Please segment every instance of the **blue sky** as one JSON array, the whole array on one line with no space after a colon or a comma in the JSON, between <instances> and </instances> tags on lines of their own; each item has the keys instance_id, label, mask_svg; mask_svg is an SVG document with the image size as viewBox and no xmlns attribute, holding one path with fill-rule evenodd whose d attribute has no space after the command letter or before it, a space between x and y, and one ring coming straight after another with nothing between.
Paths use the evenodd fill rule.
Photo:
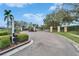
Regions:
<instances>
[{"instance_id":1,"label":"blue sky","mask_svg":"<svg viewBox=\"0 0 79 59\"><path fill-rule=\"evenodd\" d=\"M16 20L21 21L22 20L28 22L28 23L31 22L35 24L42 25L43 24L43 20L47 14L54 12L55 9L57 5L61 5L62 4L52 3L4 3L6 4L2 3L0 5L0 27L6 26L6 22L4 22L4 11L5 9L12 10L12 14L14 15L15 19ZM68 9L66 8L70 9L72 8L68 6L64 6L64 8L65 8Z\"/></svg>"},{"instance_id":2,"label":"blue sky","mask_svg":"<svg viewBox=\"0 0 79 59\"><path fill-rule=\"evenodd\" d=\"M27 3L26 4L24 3L19 3L18 4L16 3L17 4L13 3L2 4L1 2L0 7L0 28L2 26L6 26L6 22L4 22L4 10L6 9L10 10L8 9L12 10L12 14L14 15L15 19L16 20L20 20L18 21L22 20L28 22L36 23L37 24L42 25L43 24L43 20L47 14L52 13L55 8L55 5L57 4L49 3L29 3L31 4ZM52 8L52 6L53 6L53 7Z\"/></svg>"}]
</instances>

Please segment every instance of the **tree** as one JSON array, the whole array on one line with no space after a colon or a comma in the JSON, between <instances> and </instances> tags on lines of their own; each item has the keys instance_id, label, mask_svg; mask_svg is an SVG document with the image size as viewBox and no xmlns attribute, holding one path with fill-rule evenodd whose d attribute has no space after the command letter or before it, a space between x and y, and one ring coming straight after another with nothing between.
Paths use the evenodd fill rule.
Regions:
<instances>
[{"instance_id":1,"label":"tree","mask_svg":"<svg viewBox=\"0 0 79 59\"><path fill-rule=\"evenodd\" d=\"M14 21L15 23L15 28L19 28L20 26L20 22L18 21Z\"/></svg>"},{"instance_id":2,"label":"tree","mask_svg":"<svg viewBox=\"0 0 79 59\"><path fill-rule=\"evenodd\" d=\"M42 25L38 28L41 30L45 30L46 29L45 25Z\"/></svg>"},{"instance_id":3,"label":"tree","mask_svg":"<svg viewBox=\"0 0 79 59\"><path fill-rule=\"evenodd\" d=\"M38 28L40 26L37 24L33 24L33 27Z\"/></svg>"},{"instance_id":4,"label":"tree","mask_svg":"<svg viewBox=\"0 0 79 59\"><path fill-rule=\"evenodd\" d=\"M11 13L11 10L4 10L4 21L7 21L7 28L10 28L12 24L12 19L13 21L14 17Z\"/></svg>"},{"instance_id":5,"label":"tree","mask_svg":"<svg viewBox=\"0 0 79 59\"><path fill-rule=\"evenodd\" d=\"M44 24L48 27L53 26L54 28L58 26L62 26L64 24L66 26L63 26L67 28L67 24L69 24L73 22L73 21L77 19L74 19L77 17L73 16L72 17L70 10L65 10L62 5L62 7L62 8L55 8L58 10L55 10L55 13L52 13L46 16L46 18L44 20ZM63 5L65 4L61 4ZM66 29L66 31L67 31L67 30Z\"/></svg>"},{"instance_id":6,"label":"tree","mask_svg":"<svg viewBox=\"0 0 79 59\"><path fill-rule=\"evenodd\" d=\"M22 30L27 26L27 22L23 21L20 22L21 30Z\"/></svg>"},{"instance_id":7,"label":"tree","mask_svg":"<svg viewBox=\"0 0 79 59\"><path fill-rule=\"evenodd\" d=\"M58 24L58 23L55 19L55 14L52 13L52 14L47 15L45 19L44 18L44 23L47 28L50 28L48 27L53 26L53 28L56 28Z\"/></svg>"},{"instance_id":8,"label":"tree","mask_svg":"<svg viewBox=\"0 0 79 59\"><path fill-rule=\"evenodd\" d=\"M7 23L7 28L11 28L12 30L12 43L14 43L13 38L14 38L13 34L14 36L14 17L11 13L11 10L4 10L4 22L6 19Z\"/></svg>"},{"instance_id":9,"label":"tree","mask_svg":"<svg viewBox=\"0 0 79 59\"><path fill-rule=\"evenodd\" d=\"M79 22L78 18L79 20L79 3L74 3L69 5L73 6L73 10L72 8L71 12L75 17L77 22L78 20Z\"/></svg>"},{"instance_id":10,"label":"tree","mask_svg":"<svg viewBox=\"0 0 79 59\"><path fill-rule=\"evenodd\" d=\"M73 21L78 21L79 16L78 11L79 13L79 4L75 4L71 3L72 4L65 4L72 7L72 8L65 10L66 12L64 17L62 21L65 26L64 26L67 32L67 25L71 24Z\"/></svg>"},{"instance_id":11,"label":"tree","mask_svg":"<svg viewBox=\"0 0 79 59\"><path fill-rule=\"evenodd\" d=\"M27 26L27 22L23 21L15 21L15 26L16 28L20 28L21 30L21 31Z\"/></svg>"}]
</instances>

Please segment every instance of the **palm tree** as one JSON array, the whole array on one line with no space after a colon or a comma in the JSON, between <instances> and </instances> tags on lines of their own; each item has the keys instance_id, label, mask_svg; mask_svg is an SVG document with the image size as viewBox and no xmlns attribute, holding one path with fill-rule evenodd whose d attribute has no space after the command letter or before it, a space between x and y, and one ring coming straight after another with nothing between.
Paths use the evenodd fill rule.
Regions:
<instances>
[{"instance_id":1,"label":"palm tree","mask_svg":"<svg viewBox=\"0 0 79 59\"><path fill-rule=\"evenodd\" d=\"M4 21L7 21L7 28L10 28L12 24L12 19L13 21L14 17L11 13L11 10L4 10Z\"/></svg>"},{"instance_id":2,"label":"palm tree","mask_svg":"<svg viewBox=\"0 0 79 59\"><path fill-rule=\"evenodd\" d=\"M12 29L12 43L14 43L13 40L14 28L14 17L11 13L11 10L4 10L4 21L7 21L7 27L8 29Z\"/></svg>"}]
</instances>

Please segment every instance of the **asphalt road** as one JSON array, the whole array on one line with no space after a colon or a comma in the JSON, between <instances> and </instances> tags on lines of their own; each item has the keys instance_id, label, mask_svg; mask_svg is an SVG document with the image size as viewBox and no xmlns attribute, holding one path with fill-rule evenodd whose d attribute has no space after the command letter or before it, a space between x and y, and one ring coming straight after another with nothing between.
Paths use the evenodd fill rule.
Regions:
<instances>
[{"instance_id":1,"label":"asphalt road","mask_svg":"<svg viewBox=\"0 0 79 59\"><path fill-rule=\"evenodd\" d=\"M57 35L53 33L46 32L42 32L38 31L40 32L25 32L23 33L28 33L30 37L30 40L31 38L34 42L31 46L27 47L20 51L12 55L13 56L75 56L79 55L79 53L71 43L66 39L61 36Z\"/></svg>"}]
</instances>

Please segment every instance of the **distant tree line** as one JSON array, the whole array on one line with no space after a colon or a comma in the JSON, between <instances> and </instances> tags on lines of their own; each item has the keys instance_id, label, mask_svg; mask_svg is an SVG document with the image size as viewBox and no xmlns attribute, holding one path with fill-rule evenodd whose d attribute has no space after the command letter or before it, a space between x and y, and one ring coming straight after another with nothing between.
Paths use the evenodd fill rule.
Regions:
<instances>
[{"instance_id":1,"label":"distant tree line","mask_svg":"<svg viewBox=\"0 0 79 59\"><path fill-rule=\"evenodd\" d=\"M62 25L64 25L64 27L66 27L67 28L68 25L70 25L71 23L74 23L74 21L77 22L79 21L78 19L79 19L79 4L78 3L75 4L75 3L64 3L60 5L60 7L59 7L59 5L57 5L55 11L52 13L47 15L46 18L44 19L44 25L42 26L47 29L48 28L49 29L51 25L53 27L53 29L55 29L56 30L58 25L59 26L62 27ZM71 7L67 9L64 8L65 5L66 7L68 6L68 7ZM60 8L60 7L62 7Z\"/></svg>"}]
</instances>

